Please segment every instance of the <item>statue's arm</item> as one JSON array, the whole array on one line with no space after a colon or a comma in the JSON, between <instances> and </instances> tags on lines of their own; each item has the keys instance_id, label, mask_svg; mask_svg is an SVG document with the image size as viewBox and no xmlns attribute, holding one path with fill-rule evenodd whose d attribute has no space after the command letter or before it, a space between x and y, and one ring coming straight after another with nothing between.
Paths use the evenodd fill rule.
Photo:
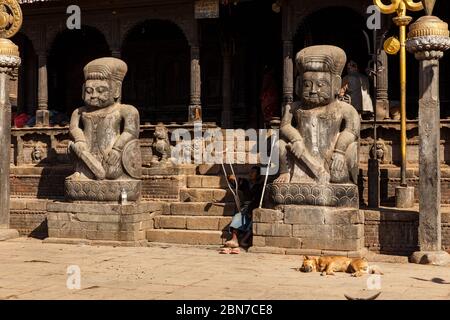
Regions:
<instances>
[{"instance_id":1,"label":"statue's arm","mask_svg":"<svg viewBox=\"0 0 450 320\"><path fill-rule=\"evenodd\" d=\"M80 127L80 123L82 110L80 109L76 109L73 113L71 117L70 125L69 130L70 134L72 137L75 143L82 142L86 143L86 139L82 130Z\"/></svg>"},{"instance_id":2,"label":"statue's arm","mask_svg":"<svg viewBox=\"0 0 450 320\"><path fill-rule=\"evenodd\" d=\"M131 141L139 138L140 123L140 119L138 110L131 106L127 105L123 105L120 110L121 116L124 122L124 130L123 132L114 144L113 149L122 152L127 143Z\"/></svg>"},{"instance_id":3,"label":"statue's arm","mask_svg":"<svg viewBox=\"0 0 450 320\"><path fill-rule=\"evenodd\" d=\"M287 139L287 141L292 143L298 141L302 140L302 138L298 130L292 126L292 122L295 110L297 109L295 104L287 104L285 107L283 116L280 130L281 132L281 136L282 136Z\"/></svg>"},{"instance_id":4,"label":"statue's arm","mask_svg":"<svg viewBox=\"0 0 450 320\"><path fill-rule=\"evenodd\" d=\"M345 154L350 144L358 140L360 135L360 118L358 113L355 108L350 105L346 103L342 103L341 107L343 114L344 126L344 130L340 134L335 147L335 152Z\"/></svg>"}]
</instances>

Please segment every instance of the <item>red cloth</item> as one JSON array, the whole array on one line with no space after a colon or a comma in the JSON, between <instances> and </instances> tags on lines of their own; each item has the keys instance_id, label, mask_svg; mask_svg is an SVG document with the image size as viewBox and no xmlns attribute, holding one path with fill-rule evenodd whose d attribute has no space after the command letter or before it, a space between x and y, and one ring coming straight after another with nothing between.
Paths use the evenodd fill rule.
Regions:
<instances>
[{"instance_id":1,"label":"red cloth","mask_svg":"<svg viewBox=\"0 0 450 320\"><path fill-rule=\"evenodd\" d=\"M14 123L15 127L19 128L23 128L27 122L28 122L30 118L26 113L24 113L17 115L14 119Z\"/></svg>"}]
</instances>

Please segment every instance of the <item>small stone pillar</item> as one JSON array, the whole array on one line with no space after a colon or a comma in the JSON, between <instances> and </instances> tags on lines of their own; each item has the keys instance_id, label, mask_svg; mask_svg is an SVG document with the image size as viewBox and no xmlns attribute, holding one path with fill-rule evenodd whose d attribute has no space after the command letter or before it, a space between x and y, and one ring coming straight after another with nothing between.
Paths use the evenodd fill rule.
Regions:
<instances>
[{"instance_id":1,"label":"small stone pillar","mask_svg":"<svg viewBox=\"0 0 450 320\"><path fill-rule=\"evenodd\" d=\"M189 114L188 121L191 122L202 121L201 92L201 80L200 57L200 50L198 46L191 46L191 67L190 90L190 97Z\"/></svg>"},{"instance_id":2,"label":"small stone pillar","mask_svg":"<svg viewBox=\"0 0 450 320\"><path fill-rule=\"evenodd\" d=\"M47 62L47 58L45 53L39 53L38 58L39 67L38 78L38 109L36 112L36 126L40 127L44 127L49 126L49 121L48 98L48 81Z\"/></svg>"},{"instance_id":3,"label":"small stone pillar","mask_svg":"<svg viewBox=\"0 0 450 320\"><path fill-rule=\"evenodd\" d=\"M389 118L389 98L388 89L389 85L388 68L388 58L386 53L384 50L380 50L378 54L379 66L377 73L377 79L376 102L376 114L377 120L381 121Z\"/></svg>"},{"instance_id":4,"label":"small stone pillar","mask_svg":"<svg viewBox=\"0 0 450 320\"><path fill-rule=\"evenodd\" d=\"M427 9L428 15L419 19L411 26L407 46L408 51L415 54L416 59L420 61L419 116L419 131L420 141L419 152L420 172L419 199L420 207L419 230L419 243L420 251L413 254L411 258L412 262L425 264L444 265L450 262L449 254L442 250L441 231L441 198L440 143L440 125L439 76L439 61L443 56L444 51L450 48L450 40L448 28L448 24L431 15L432 7Z\"/></svg>"},{"instance_id":5,"label":"small stone pillar","mask_svg":"<svg viewBox=\"0 0 450 320\"><path fill-rule=\"evenodd\" d=\"M0 23L0 144L3 148L0 160L0 241L18 237L18 231L10 229L10 155L11 133L11 120L10 83L11 79L20 67L21 61L18 47L11 41L7 38L11 37L19 31L22 21L22 16L20 7L17 2L13 1L7 4L14 16L10 16L7 12ZM9 21L15 20L14 25Z\"/></svg>"}]
</instances>

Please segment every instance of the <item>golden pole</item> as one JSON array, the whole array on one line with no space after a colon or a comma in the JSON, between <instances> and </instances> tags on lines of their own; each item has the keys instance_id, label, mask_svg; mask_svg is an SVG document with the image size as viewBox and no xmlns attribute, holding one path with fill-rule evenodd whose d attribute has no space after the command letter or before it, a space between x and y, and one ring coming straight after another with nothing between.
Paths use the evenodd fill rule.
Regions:
<instances>
[{"instance_id":1,"label":"golden pole","mask_svg":"<svg viewBox=\"0 0 450 320\"><path fill-rule=\"evenodd\" d=\"M397 17L393 18L394 23L399 27L399 43L391 38L386 41L385 46L385 51L390 54L396 54L400 50L400 86L401 120L401 187L407 187L406 176L406 168L407 164L406 157L406 148L407 144L406 129L406 83L407 79L406 68L406 28L412 20L412 18L406 15L407 10L414 11L419 11L424 8L422 2L414 2L414 0L391 0L390 4L386 5L380 0L374 0L374 4L378 6L380 10L383 14L388 14L397 13Z\"/></svg>"}]
</instances>

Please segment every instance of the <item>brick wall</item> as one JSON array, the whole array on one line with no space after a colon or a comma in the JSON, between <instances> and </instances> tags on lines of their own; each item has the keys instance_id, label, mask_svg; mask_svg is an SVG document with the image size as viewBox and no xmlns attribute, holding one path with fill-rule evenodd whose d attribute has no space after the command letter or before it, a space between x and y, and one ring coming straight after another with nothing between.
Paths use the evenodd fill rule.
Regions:
<instances>
[{"instance_id":1,"label":"brick wall","mask_svg":"<svg viewBox=\"0 0 450 320\"><path fill-rule=\"evenodd\" d=\"M402 211L394 209L385 209L380 211L368 210L364 210L365 222L365 246L371 251L379 253L388 254L409 255L418 249L418 237L419 215L417 211ZM442 245L444 250L450 250L450 211L444 209L442 213Z\"/></svg>"}]
</instances>

